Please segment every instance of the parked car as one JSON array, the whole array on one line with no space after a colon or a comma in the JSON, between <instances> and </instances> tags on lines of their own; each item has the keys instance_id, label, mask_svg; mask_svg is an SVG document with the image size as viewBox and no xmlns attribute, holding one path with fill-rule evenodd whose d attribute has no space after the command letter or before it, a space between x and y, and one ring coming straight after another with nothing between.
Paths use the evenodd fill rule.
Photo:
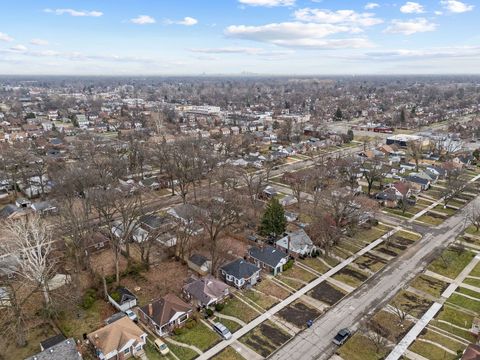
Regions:
<instances>
[{"instance_id":1,"label":"parked car","mask_svg":"<svg viewBox=\"0 0 480 360\"><path fill-rule=\"evenodd\" d=\"M170 351L166 344L161 340L160 339L156 339L154 342L154 346L160 354L165 355L169 353Z\"/></svg>"},{"instance_id":2,"label":"parked car","mask_svg":"<svg viewBox=\"0 0 480 360\"><path fill-rule=\"evenodd\" d=\"M125 313L132 321L137 322L138 322L138 320L137 315L131 310L129 309L125 311Z\"/></svg>"},{"instance_id":3,"label":"parked car","mask_svg":"<svg viewBox=\"0 0 480 360\"><path fill-rule=\"evenodd\" d=\"M219 322L218 322L214 324L213 329L218 333L226 340L230 339L232 336L232 335L228 328L224 325Z\"/></svg>"},{"instance_id":4,"label":"parked car","mask_svg":"<svg viewBox=\"0 0 480 360\"><path fill-rule=\"evenodd\" d=\"M341 329L334 338L333 341L333 343L339 346L344 344L351 335L351 333L349 329L345 328L343 329Z\"/></svg>"}]
</instances>

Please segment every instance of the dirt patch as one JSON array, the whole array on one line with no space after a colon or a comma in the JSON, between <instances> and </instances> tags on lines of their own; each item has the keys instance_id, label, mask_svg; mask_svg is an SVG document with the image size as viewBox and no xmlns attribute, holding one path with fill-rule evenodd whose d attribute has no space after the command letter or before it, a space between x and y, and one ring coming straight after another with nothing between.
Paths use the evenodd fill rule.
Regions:
<instances>
[{"instance_id":1,"label":"dirt patch","mask_svg":"<svg viewBox=\"0 0 480 360\"><path fill-rule=\"evenodd\" d=\"M324 281L315 287L308 295L312 297L329 305L333 305L343 298L346 294L329 284L328 282Z\"/></svg>"},{"instance_id":2,"label":"dirt patch","mask_svg":"<svg viewBox=\"0 0 480 360\"><path fill-rule=\"evenodd\" d=\"M273 353L273 352L287 341L289 340L290 336L272 324L268 322L264 322L248 333L241 338L240 337L240 341L248 346L263 357L267 357Z\"/></svg>"},{"instance_id":3,"label":"dirt patch","mask_svg":"<svg viewBox=\"0 0 480 360\"><path fill-rule=\"evenodd\" d=\"M382 264L379 266L382 266L388 262L384 259L378 256L368 253L366 253L360 258L355 261L356 264L362 269L367 269L372 270L372 268L376 268L378 264Z\"/></svg>"},{"instance_id":4,"label":"dirt patch","mask_svg":"<svg viewBox=\"0 0 480 360\"><path fill-rule=\"evenodd\" d=\"M375 250L390 256L395 257L397 256L397 253L392 250L390 250L384 247L378 247L380 248L376 248Z\"/></svg>"},{"instance_id":5,"label":"dirt patch","mask_svg":"<svg viewBox=\"0 0 480 360\"><path fill-rule=\"evenodd\" d=\"M427 212L427 215L433 218L439 219L443 219L442 220L446 218L447 217L449 216L447 215L441 215L437 213L429 212Z\"/></svg>"},{"instance_id":6,"label":"dirt patch","mask_svg":"<svg viewBox=\"0 0 480 360\"><path fill-rule=\"evenodd\" d=\"M343 274L349 276L358 280L361 282L365 282L368 278L369 277L365 275L350 268L346 267L342 269L336 274Z\"/></svg>"},{"instance_id":7,"label":"dirt patch","mask_svg":"<svg viewBox=\"0 0 480 360\"><path fill-rule=\"evenodd\" d=\"M110 276L115 274L115 264L113 251L111 249L108 249L92 254L90 260L91 265L94 271L95 272L101 275ZM124 271L127 267L127 261L124 256L120 256L119 266L120 272Z\"/></svg>"},{"instance_id":8,"label":"dirt patch","mask_svg":"<svg viewBox=\"0 0 480 360\"><path fill-rule=\"evenodd\" d=\"M278 313L280 317L293 324L299 328L305 327L308 320L312 320L319 316L320 312L317 310L307 306L302 302L299 301L294 303L283 309Z\"/></svg>"},{"instance_id":9,"label":"dirt patch","mask_svg":"<svg viewBox=\"0 0 480 360\"><path fill-rule=\"evenodd\" d=\"M188 268L179 261L169 259L161 263L151 266L149 272L142 272L140 277L127 277L121 280L121 284L130 289L139 299L142 305L149 301L163 296L169 293L174 293L178 295L181 293L181 289L184 284L183 280L187 278L189 274Z\"/></svg>"},{"instance_id":10,"label":"dirt patch","mask_svg":"<svg viewBox=\"0 0 480 360\"><path fill-rule=\"evenodd\" d=\"M415 242L415 241L412 240L401 236L395 236L393 242L400 245L404 246L408 246Z\"/></svg>"}]
</instances>

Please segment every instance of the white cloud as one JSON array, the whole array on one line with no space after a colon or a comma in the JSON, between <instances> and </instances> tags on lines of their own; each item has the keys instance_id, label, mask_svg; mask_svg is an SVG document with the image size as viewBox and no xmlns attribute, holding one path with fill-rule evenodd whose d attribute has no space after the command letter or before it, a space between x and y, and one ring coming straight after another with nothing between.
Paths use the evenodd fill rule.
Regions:
<instances>
[{"instance_id":1,"label":"white cloud","mask_svg":"<svg viewBox=\"0 0 480 360\"><path fill-rule=\"evenodd\" d=\"M391 25L384 31L390 33L398 33L406 35L411 35L417 33L426 32L430 32L436 30L437 24L429 22L426 18L418 18L417 19L407 20L404 21L400 20L392 20Z\"/></svg>"},{"instance_id":2,"label":"white cloud","mask_svg":"<svg viewBox=\"0 0 480 360\"><path fill-rule=\"evenodd\" d=\"M237 0L242 4L252 6L275 7L278 6L292 6L295 4L296 0Z\"/></svg>"},{"instance_id":3,"label":"white cloud","mask_svg":"<svg viewBox=\"0 0 480 360\"><path fill-rule=\"evenodd\" d=\"M198 22L198 20L194 18L190 17L186 17L182 20L177 22L179 25L192 26L197 24Z\"/></svg>"},{"instance_id":4,"label":"white cloud","mask_svg":"<svg viewBox=\"0 0 480 360\"><path fill-rule=\"evenodd\" d=\"M444 7L444 8L450 12L455 13L462 13L466 12L471 11L474 9L474 5L467 4L457 0L442 0L441 3Z\"/></svg>"},{"instance_id":5,"label":"white cloud","mask_svg":"<svg viewBox=\"0 0 480 360\"><path fill-rule=\"evenodd\" d=\"M49 42L47 40L35 38L30 41L30 44L40 46L45 46L49 44Z\"/></svg>"},{"instance_id":6,"label":"white cloud","mask_svg":"<svg viewBox=\"0 0 480 360\"><path fill-rule=\"evenodd\" d=\"M99 17L103 15L103 13L102 12L93 10L93 11L78 10L70 9L62 9L64 8L58 9L50 9L48 8L43 11L47 13L52 13L58 15L62 15L67 14L76 17Z\"/></svg>"},{"instance_id":7,"label":"white cloud","mask_svg":"<svg viewBox=\"0 0 480 360\"><path fill-rule=\"evenodd\" d=\"M434 11L434 14L438 16L444 15L443 14L443 12L441 11L436 10L438 11Z\"/></svg>"},{"instance_id":8,"label":"white cloud","mask_svg":"<svg viewBox=\"0 0 480 360\"><path fill-rule=\"evenodd\" d=\"M10 42L14 40L14 39L7 34L5 33L0 32L0 41Z\"/></svg>"},{"instance_id":9,"label":"white cloud","mask_svg":"<svg viewBox=\"0 0 480 360\"><path fill-rule=\"evenodd\" d=\"M371 10L379 7L381 6L377 3L370 2L366 4L364 8L368 10Z\"/></svg>"},{"instance_id":10,"label":"white cloud","mask_svg":"<svg viewBox=\"0 0 480 360\"><path fill-rule=\"evenodd\" d=\"M194 53L211 54L237 54L258 55L286 55L294 52L290 50L266 50L261 48L251 47L222 47L220 48L194 48L189 50Z\"/></svg>"},{"instance_id":11,"label":"white cloud","mask_svg":"<svg viewBox=\"0 0 480 360\"><path fill-rule=\"evenodd\" d=\"M321 23L322 24L345 24L366 27L376 25L382 23L383 19L376 18L374 14L370 13L358 13L353 10L339 10L335 11L318 9L305 8L295 11L294 14L295 18L300 21Z\"/></svg>"},{"instance_id":12,"label":"white cloud","mask_svg":"<svg viewBox=\"0 0 480 360\"><path fill-rule=\"evenodd\" d=\"M187 17L189 16L185 17L181 20L175 20L167 19L163 22L166 24L170 24L169 25L173 24L187 26L192 26L198 24L198 20L192 17Z\"/></svg>"},{"instance_id":13,"label":"white cloud","mask_svg":"<svg viewBox=\"0 0 480 360\"><path fill-rule=\"evenodd\" d=\"M140 25L151 24L155 23L156 21L154 18L148 15L140 15L136 17L129 20L131 21L129 22Z\"/></svg>"},{"instance_id":14,"label":"white cloud","mask_svg":"<svg viewBox=\"0 0 480 360\"><path fill-rule=\"evenodd\" d=\"M362 38L336 39L325 39L326 36L342 33L356 33L358 29L343 25L321 23L283 22L285 23L273 23L260 26L233 25L226 28L225 33L227 36L237 38L273 44L286 47L315 48L319 49L334 48L354 48L369 47L373 45L366 39Z\"/></svg>"},{"instance_id":15,"label":"white cloud","mask_svg":"<svg viewBox=\"0 0 480 360\"><path fill-rule=\"evenodd\" d=\"M480 46L466 46L462 47L434 48L417 50L400 49L384 51L378 51L366 53L365 55L376 60L409 60L422 59L457 58L476 58L480 57Z\"/></svg>"},{"instance_id":16,"label":"white cloud","mask_svg":"<svg viewBox=\"0 0 480 360\"><path fill-rule=\"evenodd\" d=\"M29 49L25 46L20 44L16 45L15 45L11 47L10 46L10 50L14 52L25 52Z\"/></svg>"},{"instance_id":17,"label":"white cloud","mask_svg":"<svg viewBox=\"0 0 480 360\"><path fill-rule=\"evenodd\" d=\"M402 6L400 7L400 11L403 13L409 14L414 13L424 13L425 11L423 5L420 4L415 2L409 2L411 1L407 2Z\"/></svg>"}]
</instances>

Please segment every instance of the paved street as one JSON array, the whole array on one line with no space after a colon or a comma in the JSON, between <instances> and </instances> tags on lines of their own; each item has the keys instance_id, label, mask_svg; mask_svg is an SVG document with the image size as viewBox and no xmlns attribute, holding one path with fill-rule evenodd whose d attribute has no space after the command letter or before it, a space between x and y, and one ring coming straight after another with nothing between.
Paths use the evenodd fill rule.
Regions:
<instances>
[{"instance_id":1,"label":"paved street","mask_svg":"<svg viewBox=\"0 0 480 360\"><path fill-rule=\"evenodd\" d=\"M393 261L350 296L345 298L318 320L314 323L312 327L299 334L270 358L281 360L286 359L290 360L327 359L332 356L336 348L331 342L337 331L345 327L356 329L362 318L368 313L372 314L376 309L381 307L388 301L403 287L420 272L431 259L437 250L454 241L456 236L462 232L465 225L465 214L469 207L474 203L480 204L480 199L478 197L463 209L443 223L440 227L431 229L422 239L397 259Z\"/></svg>"}]
</instances>

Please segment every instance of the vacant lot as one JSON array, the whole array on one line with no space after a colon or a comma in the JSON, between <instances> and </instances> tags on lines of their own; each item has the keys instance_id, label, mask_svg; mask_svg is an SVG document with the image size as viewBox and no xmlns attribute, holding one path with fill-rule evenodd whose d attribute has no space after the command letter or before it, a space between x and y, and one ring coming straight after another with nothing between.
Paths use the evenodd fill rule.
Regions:
<instances>
[{"instance_id":1,"label":"vacant lot","mask_svg":"<svg viewBox=\"0 0 480 360\"><path fill-rule=\"evenodd\" d=\"M396 315L386 311L381 310L371 319L378 327L380 333L389 338L399 341L409 330L413 325L413 323L409 321L403 321Z\"/></svg>"},{"instance_id":2,"label":"vacant lot","mask_svg":"<svg viewBox=\"0 0 480 360\"><path fill-rule=\"evenodd\" d=\"M363 335L356 333L353 337L346 342L337 352L343 359L347 360L378 360L383 359L388 352L384 350L378 352L374 343Z\"/></svg>"},{"instance_id":3,"label":"vacant lot","mask_svg":"<svg viewBox=\"0 0 480 360\"><path fill-rule=\"evenodd\" d=\"M428 269L439 274L450 278L455 279L465 267L473 258L475 255L474 253L467 250L461 250L453 247L449 247L443 251L441 255L428 266Z\"/></svg>"},{"instance_id":4,"label":"vacant lot","mask_svg":"<svg viewBox=\"0 0 480 360\"><path fill-rule=\"evenodd\" d=\"M423 274L416 277L410 284L412 287L422 291L438 298L448 286L448 283L442 281Z\"/></svg>"},{"instance_id":5,"label":"vacant lot","mask_svg":"<svg viewBox=\"0 0 480 360\"><path fill-rule=\"evenodd\" d=\"M244 360L244 358L236 351L233 348L229 346L213 357L210 359L215 360Z\"/></svg>"},{"instance_id":6,"label":"vacant lot","mask_svg":"<svg viewBox=\"0 0 480 360\"><path fill-rule=\"evenodd\" d=\"M333 305L336 303L346 295L346 292L332 285L326 281L324 281L311 290L308 294L310 296L329 305Z\"/></svg>"},{"instance_id":7,"label":"vacant lot","mask_svg":"<svg viewBox=\"0 0 480 360\"><path fill-rule=\"evenodd\" d=\"M283 309L278 313L280 317L293 324L299 328L305 327L308 320L312 320L319 316L320 312L317 310L308 306L301 301L297 301Z\"/></svg>"},{"instance_id":8,"label":"vacant lot","mask_svg":"<svg viewBox=\"0 0 480 360\"><path fill-rule=\"evenodd\" d=\"M236 298L233 298L226 301L224 308L221 312L223 314L235 317L247 323L249 322L259 315L259 314L246 304Z\"/></svg>"},{"instance_id":9,"label":"vacant lot","mask_svg":"<svg viewBox=\"0 0 480 360\"><path fill-rule=\"evenodd\" d=\"M391 304L399 308L405 312L419 319L426 311L431 306L432 302L428 300L418 296L410 292L402 290L400 293L398 293L390 303Z\"/></svg>"},{"instance_id":10,"label":"vacant lot","mask_svg":"<svg viewBox=\"0 0 480 360\"><path fill-rule=\"evenodd\" d=\"M277 327L271 321L266 321L258 326L239 339L239 341L246 345L262 356L267 357L278 348L290 339L290 335Z\"/></svg>"},{"instance_id":11,"label":"vacant lot","mask_svg":"<svg viewBox=\"0 0 480 360\"><path fill-rule=\"evenodd\" d=\"M357 287L360 285L368 279L368 275L364 273L357 270L350 266L348 266L342 269L333 276L334 279L342 282L353 287Z\"/></svg>"}]
</instances>

